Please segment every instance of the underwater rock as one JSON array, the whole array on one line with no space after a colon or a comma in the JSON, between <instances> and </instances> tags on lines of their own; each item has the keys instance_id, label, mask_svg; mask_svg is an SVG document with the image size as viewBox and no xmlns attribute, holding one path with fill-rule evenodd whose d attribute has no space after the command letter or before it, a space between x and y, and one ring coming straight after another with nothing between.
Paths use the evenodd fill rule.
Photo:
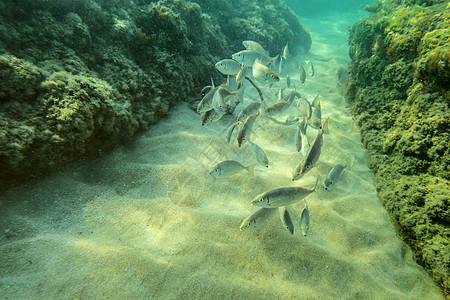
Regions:
<instances>
[{"instance_id":1,"label":"underwater rock","mask_svg":"<svg viewBox=\"0 0 450 300\"><path fill-rule=\"evenodd\" d=\"M241 45L243 38L259 40L276 54L288 41L291 48L308 52L311 42L309 33L305 31L294 14L280 1L247 1L236 10L239 1L176 1L172 0L150 1L75 0L71 1L47 0L5 0L0 3L0 99L0 183L10 184L14 180L22 181L32 176L47 173L67 164L89 157L94 157L133 137L138 130L147 128L164 116L176 102L197 97L202 86L210 82L211 77L218 79L220 75L212 67L216 61L226 57Z\"/></svg>"},{"instance_id":2,"label":"underwater rock","mask_svg":"<svg viewBox=\"0 0 450 300\"><path fill-rule=\"evenodd\" d=\"M355 120L359 127L370 166L375 174L375 181L380 199L396 223L405 240L415 252L417 261L425 267L447 296L450 297L450 112L450 53L450 13L447 1L379 1L371 16L355 24L352 29L349 42L352 61L350 68L350 77L346 97Z\"/></svg>"}]
</instances>

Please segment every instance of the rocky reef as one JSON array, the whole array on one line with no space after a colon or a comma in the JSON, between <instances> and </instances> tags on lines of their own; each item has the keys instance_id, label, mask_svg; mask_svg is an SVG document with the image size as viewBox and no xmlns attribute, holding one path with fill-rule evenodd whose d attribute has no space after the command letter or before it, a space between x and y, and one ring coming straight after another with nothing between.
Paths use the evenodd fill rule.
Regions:
<instances>
[{"instance_id":1,"label":"rocky reef","mask_svg":"<svg viewBox=\"0 0 450 300\"><path fill-rule=\"evenodd\" d=\"M6 0L0 2L0 151L0 183L6 184L48 172L88 157L94 157L133 137L139 130L147 128L165 115L176 102L197 97L200 89L218 75L213 66L215 62L242 48L242 39L253 39L259 41L271 51L279 53L288 42L293 52L307 52L311 44L310 36L303 28L294 14L280 1L225 1L201 0L197 1L175 0L148 1L140 0L76 0L72 1L50 0Z\"/></svg>"},{"instance_id":2,"label":"rocky reef","mask_svg":"<svg viewBox=\"0 0 450 300\"><path fill-rule=\"evenodd\" d=\"M375 182L380 199L394 220L404 239L415 252L417 261L426 268L434 279L442 288L446 296L450 297L450 85L450 7L447 1L408 1L377 1L366 8L372 14L352 27L349 41L351 58L350 77L346 97L360 130L370 166L375 174Z\"/></svg>"}]
</instances>

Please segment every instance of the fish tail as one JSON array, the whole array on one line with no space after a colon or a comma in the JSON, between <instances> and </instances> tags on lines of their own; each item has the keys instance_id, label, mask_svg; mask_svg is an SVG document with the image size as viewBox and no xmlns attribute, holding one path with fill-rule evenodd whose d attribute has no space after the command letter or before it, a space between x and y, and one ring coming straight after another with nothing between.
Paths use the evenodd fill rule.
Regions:
<instances>
[{"instance_id":1,"label":"fish tail","mask_svg":"<svg viewBox=\"0 0 450 300\"><path fill-rule=\"evenodd\" d=\"M247 171L252 175L254 175L254 170L255 166L259 163L255 163L253 164L252 164L246 167Z\"/></svg>"},{"instance_id":2,"label":"fish tail","mask_svg":"<svg viewBox=\"0 0 450 300\"><path fill-rule=\"evenodd\" d=\"M313 189L313 191L315 191L317 187L319 180L319 175L316 180L315 185Z\"/></svg>"},{"instance_id":3,"label":"fish tail","mask_svg":"<svg viewBox=\"0 0 450 300\"><path fill-rule=\"evenodd\" d=\"M276 63L278 61L279 55L278 53L278 55L274 56L276 57L270 58L270 63L275 69Z\"/></svg>"},{"instance_id":4,"label":"fish tail","mask_svg":"<svg viewBox=\"0 0 450 300\"><path fill-rule=\"evenodd\" d=\"M329 134L329 117L328 117L325 122L324 122L322 126L322 130L324 134Z\"/></svg>"},{"instance_id":5,"label":"fish tail","mask_svg":"<svg viewBox=\"0 0 450 300\"><path fill-rule=\"evenodd\" d=\"M243 83L241 80L238 84L238 88L236 92L236 95L235 95L239 102L239 103L243 103L244 87Z\"/></svg>"}]
</instances>

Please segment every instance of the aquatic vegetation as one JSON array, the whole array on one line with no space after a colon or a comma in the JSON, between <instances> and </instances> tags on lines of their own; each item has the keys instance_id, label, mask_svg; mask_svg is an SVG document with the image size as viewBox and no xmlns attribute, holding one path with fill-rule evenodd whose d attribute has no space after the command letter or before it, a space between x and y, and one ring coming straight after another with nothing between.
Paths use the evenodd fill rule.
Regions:
<instances>
[{"instance_id":1,"label":"aquatic vegetation","mask_svg":"<svg viewBox=\"0 0 450 300\"><path fill-rule=\"evenodd\" d=\"M220 75L211 68L211 63L220 59L234 47L236 25L240 25L239 21L248 22L245 16L250 10L253 18L268 20L244 29L246 35L263 33L268 46L275 48L273 44L301 29L304 36L305 46L310 44L309 34L303 29L293 13L281 3L276 4L276 9L265 11L256 9L256 2L250 1L238 12L225 1L183 1L165 0L160 1L102 0L85 1L29 0L20 1L7 0L0 2L0 75L3 84L0 88L0 101L2 112L0 119L1 137L0 141L2 169L0 173L0 180L14 178L24 179L23 174L29 174L31 169L45 172L63 164L110 149L122 141L133 137L134 133L156 122L167 113L173 104L183 99L187 101L193 98L204 83ZM284 23L280 8L288 11L290 20ZM269 32L263 32L269 21L273 23ZM223 8L209 11L211 6ZM272 33L278 39L271 39Z\"/></svg>"},{"instance_id":2,"label":"aquatic vegetation","mask_svg":"<svg viewBox=\"0 0 450 300\"><path fill-rule=\"evenodd\" d=\"M419 262L424 265L446 294L450 295L449 249L448 242L450 230L448 218L450 207L444 199L450 197L449 139L450 131L450 67L450 37L449 26L450 14L447 1L384 1L380 10L354 26L351 31L350 42L352 62L347 97L360 130L370 166L374 170L379 197L397 224L405 239L415 252Z\"/></svg>"}]
</instances>

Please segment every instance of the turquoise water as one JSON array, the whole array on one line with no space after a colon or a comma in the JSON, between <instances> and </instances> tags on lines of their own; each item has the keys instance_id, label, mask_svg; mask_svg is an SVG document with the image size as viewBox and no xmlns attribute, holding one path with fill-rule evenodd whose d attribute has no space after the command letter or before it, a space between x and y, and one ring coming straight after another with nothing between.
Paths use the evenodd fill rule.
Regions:
<instances>
[{"instance_id":1,"label":"turquoise water","mask_svg":"<svg viewBox=\"0 0 450 300\"><path fill-rule=\"evenodd\" d=\"M213 298L242 299L301 299L306 298L345 299L442 299L441 292L421 267L414 261L412 252L398 235L388 215L379 202L357 128L353 122L337 80L338 67L346 68L349 62L347 39L349 26L366 15L357 1L337 6L325 1L291 6L311 35L312 45L308 55L291 56L286 60L292 68L280 73L280 81L272 84L257 82L268 105L277 102L277 94L282 87L285 95L296 89L310 103L317 95L321 95L322 120L329 119L329 133L325 134L322 152L316 165L298 181L292 182L292 171L303 156L293 147L297 127L277 124L261 114L254 125L250 140L264 150L269 160L269 168L257 165L253 175L244 170L229 177L215 178L208 173L213 165L225 160L237 160L246 166L256 163L251 146L247 141L239 148L234 134L231 143L226 142L227 130L244 106L252 101L259 101L259 93L245 80L243 100L232 114L201 126L201 116L192 110L187 102L181 101L170 110L168 116L138 135L132 142L94 160L88 160L50 176L11 188L1 195L0 299L90 299L94 298L135 299L209 299ZM318 178L320 182L316 192L306 198L310 213L310 229L306 237L300 233L299 218L306 201L300 201L287 206L295 226L293 236L283 227L277 213L264 225L252 231L239 231L240 222L257 210L249 201L262 192L281 187L296 187L313 188ZM329 170L339 162L347 166L331 191L325 191L321 184ZM314 74L301 83L297 65L306 66L306 59L314 63ZM296 115L297 107L294 103L277 120L282 121ZM309 127L306 138L312 143L319 131ZM225 82L226 76L214 74ZM287 86L288 74L292 83Z\"/></svg>"}]
</instances>

